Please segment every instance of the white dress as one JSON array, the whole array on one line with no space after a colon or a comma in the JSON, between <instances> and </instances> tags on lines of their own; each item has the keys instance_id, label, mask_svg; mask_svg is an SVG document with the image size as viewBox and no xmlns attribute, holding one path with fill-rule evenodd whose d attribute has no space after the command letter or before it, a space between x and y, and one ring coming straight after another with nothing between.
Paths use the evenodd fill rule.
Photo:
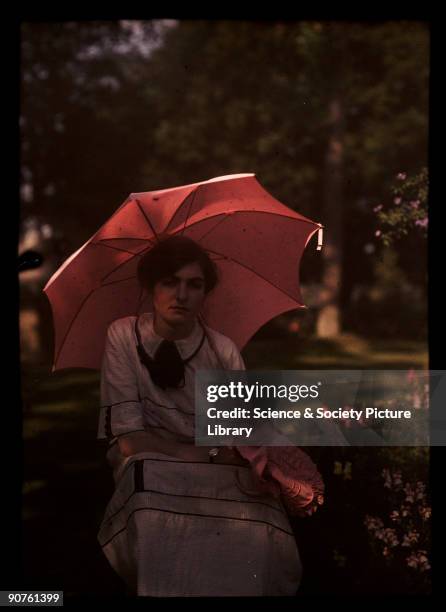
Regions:
<instances>
[{"instance_id":1,"label":"white dress","mask_svg":"<svg viewBox=\"0 0 446 612\"><path fill-rule=\"evenodd\" d=\"M113 470L115 490L105 510L98 534L98 540L111 566L137 595L154 596L240 596L295 595L300 582L302 569L294 536L281 501L261 493L256 496L248 494L255 486L250 467L200 461L187 461L156 452L144 452L126 458L120 454L117 441L120 435L143 430L163 434L186 443L194 442L194 376L197 369L219 369L238 370L246 368L234 341L216 331L197 322L189 337L174 342L184 361L201 345L200 351L185 365L185 387L162 389L153 383L147 370L140 360L136 348L135 317L126 317L113 322L109 327L101 374L101 403L98 438L109 440L107 459ZM141 339L147 353L152 357L163 339L154 332L152 313L144 313L139 320Z\"/></svg>"}]
</instances>

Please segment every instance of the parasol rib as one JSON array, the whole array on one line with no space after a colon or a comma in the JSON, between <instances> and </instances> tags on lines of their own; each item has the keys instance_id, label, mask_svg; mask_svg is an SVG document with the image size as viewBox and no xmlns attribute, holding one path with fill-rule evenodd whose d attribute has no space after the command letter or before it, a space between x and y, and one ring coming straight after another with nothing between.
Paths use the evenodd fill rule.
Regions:
<instances>
[{"instance_id":1,"label":"parasol rib","mask_svg":"<svg viewBox=\"0 0 446 612\"><path fill-rule=\"evenodd\" d=\"M118 270L125 265L131 261L136 257L139 257L150 249L151 245L149 245L149 246L143 249L138 253L132 253L132 256L130 257L120 264L115 268L108 273L101 279L101 283Z\"/></svg>"},{"instance_id":2,"label":"parasol rib","mask_svg":"<svg viewBox=\"0 0 446 612\"><path fill-rule=\"evenodd\" d=\"M218 225L228 217L229 217L233 214L237 214L246 213L252 212L269 214L286 218L299 222L305 222L314 224L314 222L308 221L304 219L298 219L277 213L266 211L235 211L232 213L228 213L224 212L215 214L200 220L188 226L188 227L196 227L198 224L223 215L223 219L219 222L205 234L205 236L213 230ZM132 257L131 257L124 262L118 266L105 276L102 280L106 279L109 276L132 259L143 254L152 246L152 242L150 242L149 246L138 253L132 253ZM171 235L175 235L181 232L178 229L175 233L174 231ZM101 245L100 241L92 244ZM129 237L130 238L121 238L124 239L134 239ZM150 223L151 228L153 232L153 228ZM112 240L112 238L104 240ZM221 257L225 258L224 256Z\"/></svg>"},{"instance_id":3,"label":"parasol rib","mask_svg":"<svg viewBox=\"0 0 446 612\"><path fill-rule=\"evenodd\" d=\"M300 306L305 306L299 302L291 295L257 272L245 264L236 259L229 257L215 251L209 249L205 249L209 252L217 255L221 255L225 260L232 261L235 263L248 270L261 279L278 290L278 291L282 293L291 299Z\"/></svg>"},{"instance_id":4,"label":"parasol rib","mask_svg":"<svg viewBox=\"0 0 446 612\"><path fill-rule=\"evenodd\" d=\"M104 242L110 241L123 240L131 240L147 242L147 241L151 242L151 239L147 238L127 237L112 237L110 238L101 238L100 240L93 242L90 243L93 244L100 244Z\"/></svg>"},{"instance_id":5,"label":"parasol rib","mask_svg":"<svg viewBox=\"0 0 446 612\"><path fill-rule=\"evenodd\" d=\"M188 209L186 218L182 229L180 233L181 235L183 234L186 227L187 222L189 218L190 214L198 189L198 186L197 188L193 190L192 194L190 194L186 197L172 216L166 227L166 231L168 231L168 228L173 219L178 211L183 205L186 201L192 195L189 205L189 209Z\"/></svg>"},{"instance_id":6,"label":"parasol rib","mask_svg":"<svg viewBox=\"0 0 446 612\"><path fill-rule=\"evenodd\" d=\"M107 287L111 285L116 284L130 280L132 280L137 277L133 276L102 284L90 291L87 295L82 301L79 307L73 317L70 323L62 341L56 356L55 361L56 365L59 357L69 333L87 300L97 291L104 287Z\"/></svg>"},{"instance_id":7,"label":"parasol rib","mask_svg":"<svg viewBox=\"0 0 446 612\"><path fill-rule=\"evenodd\" d=\"M159 242L158 236L149 218L146 214L144 210L139 201L140 200L135 199L135 201L140 211L146 220L156 239Z\"/></svg>"},{"instance_id":8,"label":"parasol rib","mask_svg":"<svg viewBox=\"0 0 446 612\"><path fill-rule=\"evenodd\" d=\"M126 249L121 248L106 244L104 244L101 242L93 242L88 246L100 246L111 249L116 251L121 252L127 253L131 255L135 255L135 253ZM114 239L109 239L112 240L116 240Z\"/></svg>"}]
</instances>

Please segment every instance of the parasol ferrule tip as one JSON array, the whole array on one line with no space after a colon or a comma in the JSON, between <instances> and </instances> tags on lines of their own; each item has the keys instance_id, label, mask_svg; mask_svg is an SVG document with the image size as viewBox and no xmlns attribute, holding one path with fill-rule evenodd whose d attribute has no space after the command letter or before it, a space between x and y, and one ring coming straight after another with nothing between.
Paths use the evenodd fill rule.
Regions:
<instances>
[{"instance_id":1,"label":"parasol ferrule tip","mask_svg":"<svg viewBox=\"0 0 446 612\"><path fill-rule=\"evenodd\" d=\"M321 225L318 230L318 240L316 250L320 251L321 249L322 251L323 241L323 228Z\"/></svg>"}]
</instances>

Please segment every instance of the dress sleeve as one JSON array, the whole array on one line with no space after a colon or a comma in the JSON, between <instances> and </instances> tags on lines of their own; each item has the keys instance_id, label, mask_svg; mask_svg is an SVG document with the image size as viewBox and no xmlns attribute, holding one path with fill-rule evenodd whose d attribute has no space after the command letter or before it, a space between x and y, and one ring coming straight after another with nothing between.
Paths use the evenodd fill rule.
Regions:
<instances>
[{"instance_id":1,"label":"dress sleeve","mask_svg":"<svg viewBox=\"0 0 446 612\"><path fill-rule=\"evenodd\" d=\"M229 370L246 370L245 364L240 352L235 344L236 343L231 343L231 349L229 355Z\"/></svg>"},{"instance_id":2,"label":"dress sleeve","mask_svg":"<svg viewBox=\"0 0 446 612\"><path fill-rule=\"evenodd\" d=\"M101 402L99 422L97 438L111 440L119 436L136 431L144 431L144 424L135 368L121 328L114 321L108 329L104 355L101 370L101 386L100 390Z\"/></svg>"}]
</instances>

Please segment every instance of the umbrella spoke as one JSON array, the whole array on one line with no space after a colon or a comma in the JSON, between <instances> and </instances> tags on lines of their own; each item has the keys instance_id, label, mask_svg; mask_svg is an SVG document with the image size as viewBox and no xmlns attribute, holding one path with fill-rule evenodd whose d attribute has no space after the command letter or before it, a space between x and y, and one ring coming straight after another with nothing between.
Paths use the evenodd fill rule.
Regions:
<instances>
[{"instance_id":1,"label":"umbrella spoke","mask_svg":"<svg viewBox=\"0 0 446 612\"><path fill-rule=\"evenodd\" d=\"M56 364L64 345L68 335L76 320L81 313L84 306L94 293L98 291L104 287L108 287L114 284L118 284L125 281L134 280L137 276L133 276L106 283L101 283L101 285L92 289L82 301L80 305L74 315L63 338L56 356L55 363ZM138 299L140 306L142 302L141 299L141 295L143 291L141 287L140 295Z\"/></svg>"},{"instance_id":2,"label":"umbrella spoke","mask_svg":"<svg viewBox=\"0 0 446 612\"><path fill-rule=\"evenodd\" d=\"M131 255L135 255L134 251L129 251L129 250L102 243L102 241L100 242L92 242L91 245L94 246L100 246L114 250L119 252L123 252L127 253ZM114 238L110 238L112 239L104 239L107 240L117 240ZM135 254L137 255L140 253Z\"/></svg>"},{"instance_id":3,"label":"umbrella spoke","mask_svg":"<svg viewBox=\"0 0 446 612\"><path fill-rule=\"evenodd\" d=\"M232 216L232 214L224 213L223 212L224 215L222 219L221 219L211 228L203 235L199 238L200 242L213 231L222 223L228 219L228 217ZM198 224L193 224L192 227L194 227Z\"/></svg>"},{"instance_id":4,"label":"umbrella spoke","mask_svg":"<svg viewBox=\"0 0 446 612\"><path fill-rule=\"evenodd\" d=\"M132 256L130 257L120 264L115 268L108 273L101 279L101 283L118 270L122 267L127 264L131 261L136 257L139 257L152 247L152 245L149 245L149 246L143 249L139 252L135 254L136 253L132 253Z\"/></svg>"},{"instance_id":5,"label":"umbrella spoke","mask_svg":"<svg viewBox=\"0 0 446 612\"><path fill-rule=\"evenodd\" d=\"M285 295L296 303L300 306L305 306L297 301L296 298L280 287L249 266L231 257L226 256L213 250L206 248L210 253L214 254L219 255L224 259L235 263L248 270L261 279L278 290L280 292Z\"/></svg>"},{"instance_id":6,"label":"umbrella spoke","mask_svg":"<svg viewBox=\"0 0 446 612\"><path fill-rule=\"evenodd\" d=\"M252 214L254 213L259 215L262 214L284 218L302 223L307 223L314 226L315 222L310 220L295 212L296 211L289 211L295 214L284 214L280 212L264 210L250 209L244 209L242 210L236 210L228 212L222 212L211 215L192 224L188 227L194 226L199 223L220 215L230 216L234 214L240 215L241 214ZM300 215L297 217L293 216L295 215Z\"/></svg>"},{"instance_id":7,"label":"umbrella spoke","mask_svg":"<svg viewBox=\"0 0 446 612\"><path fill-rule=\"evenodd\" d=\"M146 220L148 225L149 226L157 241L159 242L158 234L156 232L149 218L146 214L139 200L135 199L136 204Z\"/></svg>"},{"instance_id":8,"label":"umbrella spoke","mask_svg":"<svg viewBox=\"0 0 446 612\"><path fill-rule=\"evenodd\" d=\"M101 283L101 285L100 286L95 288L93 291L94 292L98 290L103 287L106 287L123 282L136 279L136 275L133 276L124 278L125 279L120 279L106 283Z\"/></svg>"},{"instance_id":9,"label":"umbrella spoke","mask_svg":"<svg viewBox=\"0 0 446 612\"><path fill-rule=\"evenodd\" d=\"M196 240L200 241L211 232L223 221L229 217L236 214L238 215L247 213L247 214L251 213L271 215L301 223L307 223L311 225L315 225L314 222L301 216L297 218L293 216L272 211L254 210L237 210L229 212L219 212L200 219L191 223L186 227L181 230L181 234L187 229L194 228L201 223L208 222L216 217L223 216L223 219L214 226L205 234ZM179 233L179 229L169 233L172 235Z\"/></svg>"},{"instance_id":10,"label":"umbrella spoke","mask_svg":"<svg viewBox=\"0 0 446 612\"><path fill-rule=\"evenodd\" d=\"M208 221L221 216L225 218L227 217L225 216L231 216L227 214L229 213L224 212L220 212L212 215L210 215L204 218L189 224L188 226L183 228L183 230L178 230L170 232L169 231L170 235L175 235L182 231L192 228L194 228L201 223L206 222L210 222Z\"/></svg>"},{"instance_id":11,"label":"umbrella spoke","mask_svg":"<svg viewBox=\"0 0 446 612\"><path fill-rule=\"evenodd\" d=\"M198 190L198 188L195 188L192 193L187 196L180 205L173 215L166 228L166 232L167 231L170 224L180 208L183 206L186 201L190 198L189 208L188 209L186 218L184 222L182 230L180 232L181 236L183 234L188 220L189 218L192 207Z\"/></svg>"},{"instance_id":12,"label":"umbrella spoke","mask_svg":"<svg viewBox=\"0 0 446 612\"><path fill-rule=\"evenodd\" d=\"M118 270L123 266L127 264L136 257L139 257L146 253L153 245L152 241L147 247L136 253L108 245L101 244L98 242L92 244L100 246L105 246L114 249L118 251L128 252L131 256L108 273L101 279L101 283ZM178 229L176 232L173 232L169 235L176 235L180 233ZM114 240L113 238L104 240ZM218 214L214 216L219 216Z\"/></svg>"},{"instance_id":13,"label":"umbrella spoke","mask_svg":"<svg viewBox=\"0 0 446 612\"><path fill-rule=\"evenodd\" d=\"M91 296L96 290L98 288L95 288L87 294L87 295L82 301L76 312L73 317L63 338L61 342L54 361L54 367L57 367L57 362L64 346L70 332L77 318L85 304Z\"/></svg>"},{"instance_id":14,"label":"umbrella spoke","mask_svg":"<svg viewBox=\"0 0 446 612\"><path fill-rule=\"evenodd\" d=\"M95 242L90 243L93 244L100 244L104 242L110 241L125 240L130 240L147 242L151 242L151 240L147 238L141 238L133 237L127 236L129 237L120 237L102 238Z\"/></svg>"}]
</instances>

